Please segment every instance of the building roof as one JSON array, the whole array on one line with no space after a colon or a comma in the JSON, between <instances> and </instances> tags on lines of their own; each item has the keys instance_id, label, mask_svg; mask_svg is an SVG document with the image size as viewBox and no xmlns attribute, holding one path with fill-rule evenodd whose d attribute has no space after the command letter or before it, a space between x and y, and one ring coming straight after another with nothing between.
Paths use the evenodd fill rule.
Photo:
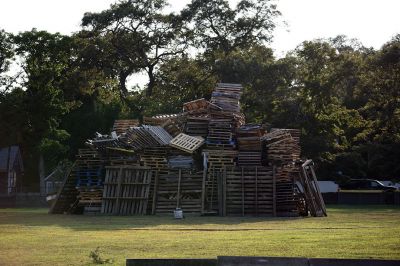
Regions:
<instances>
[{"instance_id":1,"label":"building roof","mask_svg":"<svg viewBox=\"0 0 400 266\"><path fill-rule=\"evenodd\" d=\"M23 167L22 158L20 150L18 146L10 146L8 147L0 148L0 172L7 172L7 169L11 169L18 170L22 172L24 170ZM7 166L8 163L8 168Z\"/></svg>"}]
</instances>

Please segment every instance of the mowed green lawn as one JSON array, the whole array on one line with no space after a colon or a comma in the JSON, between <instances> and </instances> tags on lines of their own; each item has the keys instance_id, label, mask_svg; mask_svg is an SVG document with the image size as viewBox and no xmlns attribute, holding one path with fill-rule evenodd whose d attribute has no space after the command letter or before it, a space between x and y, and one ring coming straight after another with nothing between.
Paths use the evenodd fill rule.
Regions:
<instances>
[{"instance_id":1,"label":"mowed green lawn","mask_svg":"<svg viewBox=\"0 0 400 266\"><path fill-rule=\"evenodd\" d=\"M69 215L48 215L46 209L0 209L0 265L86 265L91 263L89 253L99 247L101 257L113 259L115 265L124 265L126 258L213 258L219 255L265 256L294 256L319 257L400 259L400 208L388 206L368 206L362 207L332 206L328 208L329 217L324 218L268 218L214 217L187 217L183 220L175 220L170 216L146 216L124 217Z\"/></svg>"}]
</instances>

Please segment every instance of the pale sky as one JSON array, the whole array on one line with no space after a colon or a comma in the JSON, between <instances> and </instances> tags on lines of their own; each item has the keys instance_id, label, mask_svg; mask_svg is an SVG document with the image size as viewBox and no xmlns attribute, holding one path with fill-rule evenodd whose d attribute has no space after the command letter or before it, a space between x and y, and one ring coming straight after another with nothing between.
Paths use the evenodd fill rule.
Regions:
<instances>
[{"instance_id":1,"label":"pale sky","mask_svg":"<svg viewBox=\"0 0 400 266\"><path fill-rule=\"evenodd\" d=\"M277 28L274 33L274 39L271 45L278 57L282 56L288 51L293 49L303 41L313 39L334 37L340 34L359 39L365 46L379 49L383 44L391 39L396 33L400 33L400 0L278 0L276 2L282 15L278 22ZM0 0L0 29L15 33L30 30L35 27L39 30L46 30L53 33L58 32L65 34L70 34L79 30L80 20L85 12L97 12L107 8L116 0ZM179 11L191 0L170 0L170 10ZM232 4L238 0L230 0ZM287 21L287 26L282 22Z\"/></svg>"},{"instance_id":2,"label":"pale sky","mask_svg":"<svg viewBox=\"0 0 400 266\"><path fill-rule=\"evenodd\" d=\"M280 22L275 32L272 47L279 56L287 51L293 49L304 40L310 40L323 37L333 37L339 34L344 34L351 38L357 38L366 46L379 47L397 33L400 33L400 0L395 0L277 0L278 8L282 13L281 20L287 21L288 27ZM80 21L84 13L88 11L93 12L100 11L109 7L116 0L0 0L0 28L13 33L29 30L35 27L40 30L46 30L50 32L57 32L68 34L79 30ZM178 11L191 0L170 0L171 9ZM238 0L231 0L232 3Z\"/></svg>"}]
</instances>

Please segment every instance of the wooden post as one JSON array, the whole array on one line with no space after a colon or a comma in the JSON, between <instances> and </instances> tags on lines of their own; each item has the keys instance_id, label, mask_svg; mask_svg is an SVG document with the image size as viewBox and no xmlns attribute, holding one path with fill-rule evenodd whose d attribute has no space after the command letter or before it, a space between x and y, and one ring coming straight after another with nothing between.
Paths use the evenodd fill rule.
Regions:
<instances>
[{"instance_id":1,"label":"wooden post","mask_svg":"<svg viewBox=\"0 0 400 266\"><path fill-rule=\"evenodd\" d=\"M153 175L153 173L149 170L145 170L144 173L144 178L143 183L144 183L142 192L144 195L144 203L142 209L142 213L140 214L147 214L149 197L150 195L150 186Z\"/></svg>"},{"instance_id":2,"label":"wooden post","mask_svg":"<svg viewBox=\"0 0 400 266\"><path fill-rule=\"evenodd\" d=\"M210 211L212 211L213 207L213 199L214 189L215 173L215 168L212 168L212 173L211 186L211 190L210 205Z\"/></svg>"},{"instance_id":3,"label":"wooden post","mask_svg":"<svg viewBox=\"0 0 400 266\"><path fill-rule=\"evenodd\" d=\"M310 169L313 180L314 185L321 209L324 215L327 216L326 206L325 205L321 192L319 188L318 181L316 177L316 175L312 164L309 165Z\"/></svg>"},{"instance_id":4,"label":"wooden post","mask_svg":"<svg viewBox=\"0 0 400 266\"><path fill-rule=\"evenodd\" d=\"M218 212L220 216L223 216L223 182L223 175L221 171L221 169L218 173L217 179L218 189Z\"/></svg>"},{"instance_id":5,"label":"wooden post","mask_svg":"<svg viewBox=\"0 0 400 266\"><path fill-rule=\"evenodd\" d=\"M227 177L226 171L226 167L224 167L223 178L223 216L226 216L226 196L227 184L226 175Z\"/></svg>"},{"instance_id":6,"label":"wooden post","mask_svg":"<svg viewBox=\"0 0 400 266\"><path fill-rule=\"evenodd\" d=\"M255 170L255 211L257 218L258 216L258 168L256 165Z\"/></svg>"},{"instance_id":7,"label":"wooden post","mask_svg":"<svg viewBox=\"0 0 400 266\"><path fill-rule=\"evenodd\" d=\"M203 169L203 177L202 186L201 203L201 214L204 214L205 212L205 205L206 189L206 184L207 174L207 170L205 169Z\"/></svg>"},{"instance_id":8,"label":"wooden post","mask_svg":"<svg viewBox=\"0 0 400 266\"><path fill-rule=\"evenodd\" d=\"M276 207L276 168L277 167L273 166L273 173L272 177L273 185L272 189L273 189L272 197L273 205L273 216L275 217L277 216Z\"/></svg>"},{"instance_id":9,"label":"wooden post","mask_svg":"<svg viewBox=\"0 0 400 266\"><path fill-rule=\"evenodd\" d=\"M242 216L246 215L245 214L244 196L245 195L244 190L244 168L242 167L241 175L241 179L242 195Z\"/></svg>"},{"instance_id":10,"label":"wooden post","mask_svg":"<svg viewBox=\"0 0 400 266\"><path fill-rule=\"evenodd\" d=\"M153 195L152 210L152 211L153 216L156 212L157 200L158 187L159 177L158 175L159 175L158 169L155 174L155 179L153 191Z\"/></svg>"},{"instance_id":11,"label":"wooden post","mask_svg":"<svg viewBox=\"0 0 400 266\"><path fill-rule=\"evenodd\" d=\"M179 169L178 172L178 184L177 199L177 203L176 208L179 208L180 204L181 184L181 169Z\"/></svg>"},{"instance_id":12,"label":"wooden post","mask_svg":"<svg viewBox=\"0 0 400 266\"><path fill-rule=\"evenodd\" d=\"M113 214L119 214L120 200L120 194L122 179L123 172L123 168L120 168L118 175L117 182L117 187L115 195L116 197L116 203L114 207Z\"/></svg>"}]
</instances>

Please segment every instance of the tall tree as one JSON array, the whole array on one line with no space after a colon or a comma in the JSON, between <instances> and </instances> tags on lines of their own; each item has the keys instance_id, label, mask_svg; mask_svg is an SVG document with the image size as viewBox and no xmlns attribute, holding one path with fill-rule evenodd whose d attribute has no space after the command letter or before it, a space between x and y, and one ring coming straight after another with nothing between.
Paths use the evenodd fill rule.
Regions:
<instances>
[{"instance_id":1,"label":"tall tree","mask_svg":"<svg viewBox=\"0 0 400 266\"><path fill-rule=\"evenodd\" d=\"M59 124L63 114L69 109L68 103L64 97L63 88L67 82L67 75L72 58L72 42L70 37L65 36L58 34L51 34L47 32L34 30L21 33L13 37L14 44L16 45L16 54L21 57L23 70L25 73L25 79L21 81L21 85L24 89L19 91L22 101L22 105L24 116L19 118L21 124L17 131L21 133L22 138L21 142L25 151L26 156L30 156L29 160L26 160L30 180L35 180L35 169L39 169L40 174L43 176L45 172L43 168L44 160L55 165L59 159L65 158L67 149L65 142L69 135L65 130L59 129Z\"/></svg>"},{"instance_id":2,"label":"tall tree","mask_svg":"<svg viewBox=\"0 0 400 266\"><path fill-rule=\"evenodd\" d=\"M131 75L143 71L147 72L149 82L146 89L146 96L151 96L156 83L156 72L159 64L172 56L184 53L187 47L187 42L182 40L185 35L184 27L179 17L171 13L166 15L164 9L166 5L165 0L124 0L99 13L86 13L82 20L82 25L84 29L81 33L82 36L90 39L93 44L99 44L96 48L97 61L105 62L113 75L119 79L119 84L121 95L124 99L128 94L128 90L126 86L127 78Z\"/></svg>"},{"instance_id":3,"label":"tall tree","mask_svg":"<svg viewBox=\"0 0 400 266\"><path fill-rule=\"evenodd\" d=\"M182 17L187 20L193 22L193 29L196 47L203 48L207 51L219 51L226 55L237 48L241 49L250 47L255 44L260 44L269 41L272 37L272 31L275 27L274 19L281 13L276 9L276 5L272 4L270 0L242 0L238 2L235 8L232 8L226 0L193 0L182 12Z\"/></svg>"},{"instance_id":4,"label":"tall tree","mask_svg":"<svg viewBox=\"0 0 400 266\"><path fill-rule=\"evenodd\" d=\"M0 93L4 93L4 91L8 90L10 85L10 80L5 74L8 72L14 53L10 34L4 31L5 30L0 30Z\"/></svg>"}]
</instances>

